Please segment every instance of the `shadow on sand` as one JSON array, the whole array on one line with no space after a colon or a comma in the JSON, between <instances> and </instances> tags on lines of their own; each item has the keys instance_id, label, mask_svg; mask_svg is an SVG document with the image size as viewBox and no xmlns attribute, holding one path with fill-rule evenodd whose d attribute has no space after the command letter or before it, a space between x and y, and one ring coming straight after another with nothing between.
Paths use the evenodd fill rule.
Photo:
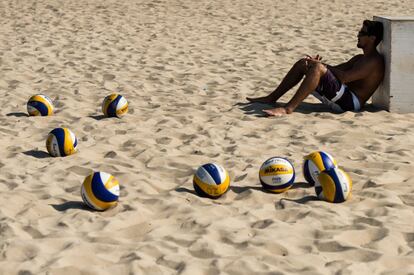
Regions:
<instances>
[{"instance_id":1,"label":"shadow on sand","mask_svg":"<svg viewBox=\"0 0 414 275\"><path fill-rule=\"evenodd\" d=\"M279 107L283 107L285 104L281 103L271 104L256 103L248 102L241 102L234 104L247 115L252 115L258 117L271 117L264 113L262 109L270 109ZM314 103L302 102L296 109L295 111L303 114L320 113L327 113L338 114L333 111L326 105L322 103ZM361 113L366 112L373 113L383 111L383 109L375 107L371 104L366 104L363 109Z\"/></svg>"},{"instance_id":2,"label":"shadow on sand","mask_svg":"<svg viewBox=\"0 0 414 275\"><path fill-rule=\"evenodd\" d=\"M103 120L101 119L107 118L103 115L89 115L91 116L87 116L94 119L98 121Z\"/></svg>"},{"instance_id":3,"label":"shadow on sand","mask_svg":"<svg viewBox=\"0 0 414 275\"><path fill-rule=\"evenodd\" d=\"M82 202L80 201L69 201L59 204L50 204L54 209L61 212L65 211L69 209L78 209L90 211L93 211Z\"/></svg>"},{"instance_id":4,"label":"shadow on sand","mask_svg":"<svg viewBox=\"0 0 414 275\"><path fill-rule=\"evenodd\" d=\"M28 117L30 116L26 113L20 112L11 112L13 113L9 113L5 115L7 116L22 117Z\"/></svg>"},{"instance_id":5,"label":"shadow on sand","mask_svg":"<svg viewBox=\"0 0 414 275\"><path fill-rule=\"evenodd\" d=\"M46 158L50 158L51 156L47 153L43 151L37 150L31 150L23 152L23 154L34 157L40 159Z\"/></svg>"},{"instance_id":6,"label":"shadow on sand","mask_svg":"<svg viewBox=\"0 0 414 275\"><path fill-rule=\"evenodd\" d=\"M320 201L320 200L317 196L313 196L309 195L302 198L296 199L292 199L284 198L280 199L280 202L284 201L288 201L293 202L300 204L305 204L311 201Z\"/></svg>"}]
</instances>

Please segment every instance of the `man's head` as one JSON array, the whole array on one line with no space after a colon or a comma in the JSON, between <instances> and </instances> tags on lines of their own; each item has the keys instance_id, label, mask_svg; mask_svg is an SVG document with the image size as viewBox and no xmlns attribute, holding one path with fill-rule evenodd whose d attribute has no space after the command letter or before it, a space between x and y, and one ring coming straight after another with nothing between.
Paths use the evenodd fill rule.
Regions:
<instances>
[{"instance_id":1,"label":"man's head","mask_svg":"<svg viewBox=\"0 0 414 275\"><path fill-rule=\"evenodd\" d=\"M371 44L371 43L376 47L381 41L383 37L383 26L381 22L368 20L364 20L363 25L361 29L358 34L358 45L356 45L360 48L363 48L367 46L367 43Z\"/></svg>"}]
</instances>

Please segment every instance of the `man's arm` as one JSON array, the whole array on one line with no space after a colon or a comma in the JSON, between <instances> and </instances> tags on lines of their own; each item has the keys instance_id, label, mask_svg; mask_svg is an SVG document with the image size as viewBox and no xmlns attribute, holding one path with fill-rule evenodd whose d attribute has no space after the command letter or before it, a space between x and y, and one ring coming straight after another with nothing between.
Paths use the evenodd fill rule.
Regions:
<instances>
[{"instance_id":1,"label":"man's arm","mask_svg":"<svg viewBox=\"0 0 414 275\"><path fill-rule=\"evenodd\" d=\"M361 53L360 55L356 55L346 62L339 64L340 65L330 66L333 68L344 71L351 69L358 59L359 59L363 56Z\"/></svg>"},{"instance_id":2,"label":"man's arm","mask_svg":"<svg viewBox=\"0 0 414 275\"><path fill-rule=\"evenodd\" d=\"M347 83L358 80L363 79L369 76L373 69L373 66L375 66L375 62L369 61L371 62L364 62L357 66L354 66L347 70L342 70L332 66L329 66L328 64L327 68L343 83Z\"/></svg>"}]
</instances>

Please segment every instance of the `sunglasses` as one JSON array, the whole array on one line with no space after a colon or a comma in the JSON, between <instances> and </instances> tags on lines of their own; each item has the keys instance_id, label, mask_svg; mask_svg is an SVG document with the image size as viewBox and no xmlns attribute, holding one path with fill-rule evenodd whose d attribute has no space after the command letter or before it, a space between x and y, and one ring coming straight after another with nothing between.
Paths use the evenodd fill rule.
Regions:
<instances>
[{"instance_id":1,"label":"sunglasses","mask_svg":"<svg viewBox=\"0 0 414 275\"><path fill-rule=\"evenodd\" d=\"M359 31L358 34L358 36L369 36L370 34L366 31Z\"/></svg>"}]
</instances>

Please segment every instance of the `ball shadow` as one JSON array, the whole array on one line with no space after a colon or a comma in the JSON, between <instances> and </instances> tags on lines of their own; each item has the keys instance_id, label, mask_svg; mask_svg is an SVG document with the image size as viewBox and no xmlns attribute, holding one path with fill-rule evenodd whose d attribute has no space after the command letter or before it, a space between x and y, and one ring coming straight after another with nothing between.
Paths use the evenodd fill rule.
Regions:
<instances>
[{"instance_id":1,"label":"ball shadow","mask_svg":"<svg viewBox=\"0 0 414 275\"><path fill-rule=\"evenodd\" d=\"M183 187L179 187L175 189L176 192L183 193L188 193L198 196L198 195L194 190Z\"/></svg>"},{"instance_id":2,"label":"ball shadow","mask_svg":"<svg viewBox=\"0 0 414 275\"><path fill-rule=\"evenodd\" d=\"M311 201L319 201L320 199L316 196L309 195L299 199L293 199L283 198L279 201L283 201L284 200L293 202L301 204L305 204Z\"/></svg>"},{"instance_id":3,"label":"ball shadow","mask_svg":"<svg viewBox=\"0 0 414 275\"><path fill-rule=\"evenodd\" d=\"M292 189L305 188L309 188L314 187L307 182L296 182L296 184L295 182L291 188Z\"/></svg>"},{"instance_id":4,"label":"ball shadow","mask_svg":"<svg viewBox=\"0 0 414 275\"><path fill-rule=\"evenodd\" d=\"M87 116L89 117L99 121L105 118L107 118L103 115L89 115L91 116Z\"/></svg>"},{"instance_id":5,"label":"ball shadow","mask_svg":"<svg viewBox=\"0 0 414 275\"><path fill-rule=\"evenodd\" d=\"M242 193L249 190L254 190L261 191L267 193L272 193L268 191L259 186L230 186L229 189L238 194Z\"/></svg>"},{"instance_id":6,"label":"ball shadow","mask_svg":"<svg viewBox=\"0 0 414 275\"><path fill-rule=\"evenodd\" d=\"M28 117L30 116L26 113L20 112L11 112L13 113L9 113L5 115L7 116L22 117Z\"/></svg>"},{"instance_id":7,"label":"ball shadow","mask_svg":"<svg viewBox=\"0 0 414 275\"><path fill-rule=\"evenodd\" d=\"M47 153L43 151L37 150L31 150L23 152L23 154L34 157L40 159L46 158L50 158L51 156Z\"/></svg>"},{"instance_id":8,"label":"ball shadow","mask_svg":"<svg viewBox=\"0 0 414 275\"><path fill-rule=\"evenodd\" d=\"M69 209L77 209L89 211L93 211L82 202L80 201L69 201L59 204L48 204L51 206L56 210L61 212L65 211Z\"/></svg>"}]
</instances>

